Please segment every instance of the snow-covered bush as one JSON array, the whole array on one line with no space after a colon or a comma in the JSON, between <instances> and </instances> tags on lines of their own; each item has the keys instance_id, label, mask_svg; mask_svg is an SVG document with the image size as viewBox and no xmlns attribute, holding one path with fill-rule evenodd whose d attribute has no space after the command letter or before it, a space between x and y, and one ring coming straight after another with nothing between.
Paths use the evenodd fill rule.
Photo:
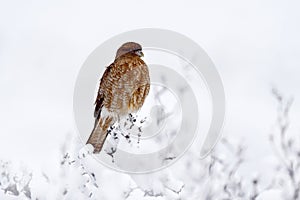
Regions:
<instances>
[{"instance_id":1,"label":"snow-covered bush","mask_svg":"<svg viewBox=\"0 0 300 200\"><path fill-rule=\"evenodd\" d=\"M270 143L274 151L274 156L278 161L278 165L274 166L272 183L265 184L261 181L264 177L253 176L253 173L243 177L239 171L245 160L246 145L241 142L237 142L231 138L223 138L211 155L204 159L200 159L198 152L189 151L175 164L163 170L147 174L127 174L112 170L98 163L93 157L90 150L83 148L80 139L75 135L68 135L61 148L60 162L49 171L33 172L25 167L20 167L16 164L0 160L0 199L6 199L10 200L21 199L47 200L58 199L72 200L77 199L110 200L134 200L161 199L180 200L227 200L255 200L273 200L277 199L288 200L300 200L300 147L298 138L294 135L288 133L289 123L289 113L292 103L292 99L285 99L277 90L272 91L278 103L278 115L275 128L270 137Z\"/></svg>"}]
</instances>

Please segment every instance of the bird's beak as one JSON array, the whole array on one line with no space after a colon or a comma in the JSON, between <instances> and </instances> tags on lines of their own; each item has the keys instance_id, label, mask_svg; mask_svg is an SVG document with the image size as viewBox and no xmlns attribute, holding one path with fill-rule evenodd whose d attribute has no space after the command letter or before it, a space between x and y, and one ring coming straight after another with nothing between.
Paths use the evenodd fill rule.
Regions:
<instances>
[{"instance_id":1,"label":"bird's beak","mask_svg":"<svg viewBox=\"0 0 300 200\"><path fill-rule=\"evenodd\" d=\"M144 55L142 51L140 50L138 51L136 51L136 53L139 57L143 57Z\"/></svg>"}]
</instances>

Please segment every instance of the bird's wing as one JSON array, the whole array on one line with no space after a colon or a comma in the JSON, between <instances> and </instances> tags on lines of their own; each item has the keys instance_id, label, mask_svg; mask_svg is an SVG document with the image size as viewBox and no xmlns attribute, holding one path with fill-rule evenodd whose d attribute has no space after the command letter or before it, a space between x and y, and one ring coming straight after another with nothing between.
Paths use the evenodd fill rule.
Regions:
<instances>
[{"instance_id":1,"label":"bird's wing","mask_svg":"<svg viewBox=\"0 0 300 200\"><path fill-rule=\"evenodd\" d=\"M96 121L100 118L101 110L103 106L105 95L105 87L107 87L107 80L110 73L111 68L113 67L114 63L111 64L111 65L107 67L100 81L100 85L98 90L97 97L95 101L94 118L95 116Z\"/></svg>"},{"instance_id":2,"label":"bird's wing","mask_svg":"<svg viewBox=\"0 0 300 200\"><path fill-rule=\"evenodd\" d=\"M94 152L92 153L99 153L101 150L104 144L105 140L107 136L107 130L109 127L113 122L113 118L109 117L101 118L101 111L104 105L104 101L107 95L107 91L111 86L109 79L110 73L111 75L110 71L114 64L112 64L108 67L107 67L100 81L100 85L98 90L97 97L95 101L95 108L94 113L95 121L93 130L87 142L87 144L91 144L94 148Z\"/></svg>"}]
</instances>

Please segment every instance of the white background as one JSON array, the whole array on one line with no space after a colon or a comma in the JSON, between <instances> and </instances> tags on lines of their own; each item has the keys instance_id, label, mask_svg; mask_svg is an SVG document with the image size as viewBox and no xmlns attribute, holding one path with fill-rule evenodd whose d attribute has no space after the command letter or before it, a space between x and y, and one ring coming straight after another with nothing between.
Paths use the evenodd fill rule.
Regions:
<instances>
[{"instance_id":1,"label":"white background","mask_svg":"<svg viewBox=\"0 0 300 200\"><path fill-rule=\"evenodd\" d=\"M271 89L274 85L286 94L296 97L292 111L292 129L299 133L300 102L297 98L300 94L299 84L300 62L300 30L299 26L300 16L299 10L300 4L296 1L261 0L243 1L195 1L157 0L147 1L143 0L111 1L7 1L1 0L0 5L0 154L1 159L24 162L27 166L39 168L57 161L58 149L68 132L72 132L74 128L72 108L73 89L77 74L82 64L89 54L101 43L114 35L134 29L151 27L169 29L182 33L200 44L212 59L220 73L224 83L227 101L227 113L224 134L238 140L242 138L247 146L247 157L249 162L244 167L244 172L255 171L268 172L268 157L270 153L268 137L276 115L276 103L271 95Z\"/></svg>"}]
</instances>

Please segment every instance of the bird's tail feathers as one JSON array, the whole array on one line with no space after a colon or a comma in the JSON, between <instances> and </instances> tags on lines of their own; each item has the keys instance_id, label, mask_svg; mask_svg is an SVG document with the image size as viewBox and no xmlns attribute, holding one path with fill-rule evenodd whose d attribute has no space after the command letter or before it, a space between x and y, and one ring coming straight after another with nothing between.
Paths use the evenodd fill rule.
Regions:
<instances>
[{"instance_id":1,"label":"bird's tail feathers","mask_svg":"<svg viewBox=\"0 0 300 200\"><path fill-rule=\"evenodd\" d=\"M104 144L105 140L107 136L107 129L114 123L112 117L107 117L104 119L102 118L96 119L95 123L94 128L86 144L91 144L94 148L93 154L94 153L99 153L101 150Z\"/></svg>"}]
</instances>

